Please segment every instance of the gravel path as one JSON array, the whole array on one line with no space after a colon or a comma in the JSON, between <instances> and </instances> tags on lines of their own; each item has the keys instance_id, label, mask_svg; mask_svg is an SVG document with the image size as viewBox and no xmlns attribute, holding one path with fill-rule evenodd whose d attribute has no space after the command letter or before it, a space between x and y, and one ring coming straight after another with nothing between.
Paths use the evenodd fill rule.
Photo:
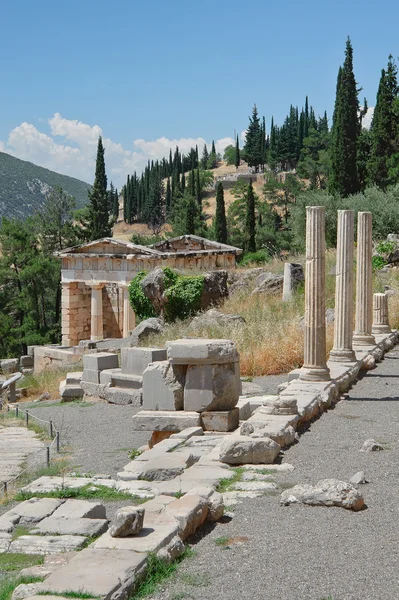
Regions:
<instances>
[{"instance_id":1,"label":"gravel path","mask_svg":"<svg viewBox=\"0 0 399 600\"><path fill-rule=\"evenodd\" d=\"M150 436L147 432L137 432L132 430L132 417L141 409L130 406L121 406L104 403L66 403L61 405L57 402L47 402L42 406L36 402L29 410L33 415L46 420L52 420L60 431L62 447L68 446L71 452L73 468L82 473L116 475L129 461L129 452L133 449L147 443Z\"/></svg>"},{"instance_id":2,"label":"gravel path","mask_svg":"<svg viewBox=\"0 0 399 600\"><path fill-rule=\"evenodd\" d=\"M301 436L300 442L287 451L285 461L295 465L295 470L287 475L278 474L274 479L284 487L302 482L316 483L319 479L332 478L347 480L357 471L364 470L370 483L361 487L368 509L356 514L339 508L295 506L281 508L278 495L245 500L234 507L235 515L232 520L208 528L208 535L192 539L196 555L180 564L176 577L162 586L162 590L153 596L153 600L197 599L202 600L323 600L394 600L399 598L399 500L399 350L389 354L379 366L356 384L349 397L312 424ZM384 452L360 453L359 449L367 438L374 438L384 445ZM216 544L221 537L234 538L227 548Z\"/></svg>"}]
</instances>

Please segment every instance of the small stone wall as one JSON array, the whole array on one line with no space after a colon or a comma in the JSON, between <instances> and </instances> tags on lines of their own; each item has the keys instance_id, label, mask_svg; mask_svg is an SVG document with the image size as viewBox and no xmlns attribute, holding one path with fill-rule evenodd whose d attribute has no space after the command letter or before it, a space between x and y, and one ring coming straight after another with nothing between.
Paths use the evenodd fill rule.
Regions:
<instances>
[{"instance_id":1,"label":"small stone wall","mask_svg":"<svg viewBox=\"0 0 399 600\"><path fill-rule=\"evenodd\" d=\"M85 340L90 338L91 300L91 289L84 282L73 282L62 285L62 346L76 346L80 340Z\"/></svg>"}]
</instances>

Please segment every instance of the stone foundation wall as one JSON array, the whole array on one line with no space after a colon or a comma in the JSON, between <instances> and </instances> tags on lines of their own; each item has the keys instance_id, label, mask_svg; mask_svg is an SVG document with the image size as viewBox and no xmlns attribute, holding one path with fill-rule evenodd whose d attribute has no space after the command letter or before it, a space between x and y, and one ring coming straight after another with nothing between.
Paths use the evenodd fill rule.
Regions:
<instances>
[{"instance_id":1,"label":"stone foundation wall","mask_svg":"<svg viewBox=\"0 0 399 600\"><path fill-rule=\"evenodd\" d=\"M103 309L103 316L104 338L118 338L123 336L123 289L116 284L108 284L102 289Z\"/></svg>"},{"instance_id":2,"label":"stone foundation wall","mask_svg":"<svg viewBox=\"0 0 399 600\"><path fill-rule=\"evenodd\" d=\"M72 283L63 284L62 289L62 346L74 346L78 344L80 340L85 340L90 338L91 293L91 289L83 283L74 282Z\"/></svg>"}]
</instances>

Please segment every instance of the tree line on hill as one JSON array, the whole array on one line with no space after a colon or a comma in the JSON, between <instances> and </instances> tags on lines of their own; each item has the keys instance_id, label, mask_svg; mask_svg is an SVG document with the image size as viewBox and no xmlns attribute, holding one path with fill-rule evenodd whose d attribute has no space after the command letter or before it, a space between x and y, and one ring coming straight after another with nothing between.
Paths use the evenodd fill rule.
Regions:
<instances>
[{"instance_id":1,"label":"tree line on hill","mask_svg":"<svg viewBox=\"0 0 399 600\"><path fill-rule=\"evenodd\" d=\"M272 118L268 134L265 118L259 116L255 105L250 118L244 145L240 148L239 139L225 149L224 160L238 168L243 160L254 172L254 181L237 180L232 190L234 200L226 210L223 185L219 180L216 187L216 211L213 220L207 218L206 189L213 184L213 170L221 160L213 141L210 153L205 145L200 157L197 146L184 155L178 148L166 158L148 164L142 174L129 175L121 193L107 182L103 142L99 137L94 182L85 208L77 210L73 198L59 188L54 188L42 210L26 220L3 218L0 228L0 357L26 353L26 345L58 342L60 338L60 315L61 303L60 262L53 254L68 246L112 235L112 228L119 215L119 199L123 197L123 218L128 223L145 222L157 236L166 220L172 227L172 235L195 234L244 248L244 261L258 262L303 249L305 234L305 205L326 205L326 232L328 245L336 241L336 209L372 210L374 235L379 239L399 227L399 90L395 60L389 55L387 67L382 70L372 122L369 130L362 126L368 103L360 105L358 85L353 71L353 49L349 38L346 44L344 64L338 70L335 104L330 128L326 112L320 118L309 104L308 97L302 109L292 105L282 125L278 127Z\"/></svg>"}]
</instances>

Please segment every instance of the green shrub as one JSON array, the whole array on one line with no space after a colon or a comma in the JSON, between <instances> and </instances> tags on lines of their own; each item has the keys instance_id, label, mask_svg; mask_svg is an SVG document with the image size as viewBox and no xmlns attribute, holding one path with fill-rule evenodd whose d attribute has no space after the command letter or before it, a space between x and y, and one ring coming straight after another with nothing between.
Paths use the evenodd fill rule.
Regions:
<instances>
[{"instance_id":1,"label":"green shrub","mask_svg":"<svg viewBox=\"0 0 399 600\"><path fill-rule=\"evenodd\" d=\"M164 282L165 293L167 300L164 317L167 322L172 322L178 319L183 319L193 314L199 310L201 306L201 299L204 281L204 276L181 276L168 267L163 268L165 277ZM133 309L140 320L157 316L153 306L149 300L144 294L141 286L141 282L148 273L145 271L140 271L130 284L129 288L130 300Z\"/></svg>"},{"instance_id":2,"label":"green shrub","mask_svg":"<svg viewBox=\"0 0 399 600\"><path fill-rule=\"evenodd\" d=\"M247 252L243 254L239 262L241 266L245 266L252 263L259 264L263 264L269 262L271 258L269 253L266 249L262 249L255 252Z\"/></svg>"},{"instance_id":3,"label":"green shrub","mask_svg":"<svg viewBox=\"0 0 399 600\"><path fill-rule=\"evenodd\" d=\"M136 315L140 321L152 317L156 317L155 311L150 301L144 294L141 286L141 282L148 273L145 271L140 271L134 278L131 282L129 286L129 290L130 302L133 309Z\"/></svg>"},{"instance_id":4,"label":"green shrub","mask_svg":"<svg viewBox=\"0 0 399 600\"><path fill-rule=\"evenodd\" d=\"M166 296L168 301L165 308L165 317L167 322L172 322L178 319L184 319L199 311L201 306L201 299L204 282L204 276L179 276L174 284L166 290Z\"/></svg>"}]
</instances>

